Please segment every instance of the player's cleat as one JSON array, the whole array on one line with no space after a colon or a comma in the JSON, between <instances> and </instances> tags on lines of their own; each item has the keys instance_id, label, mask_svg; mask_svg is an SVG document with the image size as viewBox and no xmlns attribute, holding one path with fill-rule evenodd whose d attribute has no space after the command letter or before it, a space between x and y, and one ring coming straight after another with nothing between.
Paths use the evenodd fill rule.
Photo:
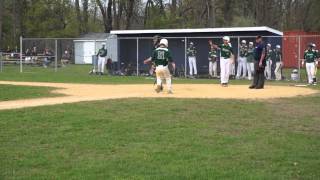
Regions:
<instances>
[{"instance_id":1,"label":"player's cleat","mask_svg":"<svg viewBox=\"0 0 320 180\"><path fill-rule=\"evenodd\" d=\"M163 85L161 83L160 90L161 91L163 91Z\"/></svg>"},{"instance_id":2,"label":"player's cleat","mask_svg":"<svg viewBox=\"0 0 320 180\"><path fill-rule=\"evenodd\" d=\"M172 90L168 90L168 94L173 94L173 91Z\"/></svg>"},{"instance_id":3,"label":"player's cleat","mask_svg":"<svg viewBox=\"0 0 320 180\"><path fill-rule=\"evenodd\" d=\"M156 89L154 90L158 93L162 92L161 91L161 85L157 85Z\"/></svg>"},{"instance_id":4,"label":"player's cleat","mask_svg":"<svg viewBox=\"0 0 320 180\"><path fill-rule=\"evenodd\" d=\"M249 86L249 89L255 89L255 87L256 86L253 85Z\"/></svg>"}]
</instances>

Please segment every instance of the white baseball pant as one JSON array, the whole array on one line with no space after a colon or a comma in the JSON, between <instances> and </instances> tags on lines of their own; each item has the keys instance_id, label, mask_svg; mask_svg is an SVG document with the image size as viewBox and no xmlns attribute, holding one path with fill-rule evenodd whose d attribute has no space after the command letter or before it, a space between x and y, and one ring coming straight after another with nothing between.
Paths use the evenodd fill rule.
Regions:
<instances>
[{"instance_id":1,"label":"white baseball pant","mask_svg":"<svg viewBox=\"0 0 320 180\"><path fill-rule=\"evenodd\" d=\"M190 71L189 72L191 76L196 75L197 75L197 70L196 61L196 57L188 57Z\"/></svg>"},{"instance_id":2,"label":"white baseball pant","mask_svg":"<svg viewBox=\"0 0 320 180\"><path fill-rule=\"evenodd\" d=\"M247 58L245 57L239 57L238 63L237 74L237 78L240 78L242 72L242 77L244 78L246 77L247 69Z\"/></svg>"},{"instance_id":3,"label":"white baseball pant","mask_svg":"<svg viewBox=\"0 0 320 180\"><path fill-rule=\"evenodd\" d=\"M221 77L221 81L222 85L223 83L227 83L229 82L230 70L231 66L232 62L231 64L231 59L229 58L223 58L223 56L220 60Z\"/></svg>"},{"instance_id":4,"label":"white baseball pant","mask_svg":"<svg viewBox=\"0 0 320 180\"><path fill-rule=\"evenodd\" d=\"M167 88L168 91L172 91L172 87L171 76L168 66L164 66L161 65L157 66L155 71L156 73L157 86L161 86L162 83L165 79Z\"/></svg>"},{"instance_id":5,"label":"white baseball pant","mask_svg":"<svg viewBox=\"0 0 320 180\"><path fill-rule=\"evenodd\" d=\"M270 80L271 78L271 70L272 60L267 60L266 63L265 72L264 72L266 79Z\"/></svg>"},{"instance_id":6,"label":"white baseball pant","mask_svg":"<svg viewBox=\"0 0 320 180\"><path fill-rule=\"evenodd\" d=\"M252 76L254 72L254 63L252 62L248 63L247 64L247 70L248 76L248 80L252 80Z\"/></svg>"},{"instance_id":7,"label":"white baseball pant","mask_svg":"<svg viewBox=\"0 0 320 180\"><path fill-rule=\"evenodd\" d=\"M213 61L209 61L209 75L212 77L217 77L217 61L211 62Z\"/></svg>"},{"instance_id":8,"label":"white baseball pant","mask_svg":"<svg viewBox=\"0 0 320 180\"><path fill-rule=\"evenodd\" d=\"M276 67L274 72L276 77L277 82L278 81L282 79L281 71L281 67L282 63L280 62L276 62Z\"/></svg>"},{"instance_id":9,"label":"white baseball pant","mask_svg":"<svg viewBox=\"0 0 320 180\"><path fill-rule=\"evenodd\" d=\"M104 73L106 61L106 57L100 57L99 55L98 60L98 72L103 73Z\"/></svg>"},{"instance_id":10,"label":"white baseball pant","mask_svg":"<svg viewBox=\"0 0 320 180\"><path fill-rule=\"evenodd\" d=\"M313 78L315 78L315 63L313 62L311 63L306 63L306 69L308 77L308 83L311 84L313 83Z\"/></svg>"}]
</instances>

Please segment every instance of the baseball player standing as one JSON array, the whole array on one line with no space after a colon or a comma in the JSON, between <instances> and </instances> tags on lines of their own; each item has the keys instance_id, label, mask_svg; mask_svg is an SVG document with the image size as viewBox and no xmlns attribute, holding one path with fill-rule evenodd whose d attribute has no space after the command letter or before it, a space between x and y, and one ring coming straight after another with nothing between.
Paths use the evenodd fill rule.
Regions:
<instances>
[{"instance_id":1,"label":"baseball player standing","mask_svg":"<svg viewBox=\"0 0 320 180\"><path fill-rule=\"evenodd\" d=\"M315 67L316 55L315 51L312 50L313 46L313 44L309 44L308 49L305 51L304 56L304 61L302 63L303 66L306 65L306 69L308 77L308 84L311 85L316 85L315 72Z\"/></svg>"},{"instance_id":2,"label":"baseball player standing","mask_svg":"<svg viewBox=\"0 0 320 180\"><path fill-rule=\"evenodd\" d=\"M277 44L276 49L274 53L274 56L276 64L275 72L276 80L279 81L282 79L282 75L281 71L282 65L282 58L281 47L282 46L278 45Z\"/></svg>"},{"instance_id":3,"label":"baseball player standing","mask_svg":"<svg viewBox=\"0 0 320 180\"><path fill-rule=\"evenodd\" d=\"M242 72L242 78L244 79L246 78L247 66L247 60L248 48L246 44L246 41L244 40L243 39L240 46L240 50L238 62L237 74L236 79L240 79L240 78Z\"/></svg>"},{"instance_id":4,"label":"baseball player standing","mask_svg":"<svg viewBox=\"0 0 320 180\"><path fill-rule=\"evenodd\" d=\"M316 55L315 66L315 84L317 81L317 72L320 55L319 52L316 48L316 44L313 43L312 46L314 47L312 48Z\"/></svg>"},{"instance_id":5,"label":"baseball player standing","mask_svg":"<svg viewBox=\"0 0 320 180\"><path fill-rule=\"evenodd\" d=\"M188 59L190 71L189 72L191 77L197 76L197 74L196 57L197 51L195 47L193 42L190 42L189 46L187 50Z\"/></svg>"},{"instance_id":6,"label":"baseball player standing","mask_svg":"<svg viewBox=\"0 0 320 180\"><path fill-rule=\"evenodd\" d=\"M98 58L98 74L103 75L104 73L106 61L107 51L106 47L105 49L106 44L104 43L102 43L102 48L100 49L99 50L97 54Z\"/></svg>"},{"instance_id":7,"label":"baseball player standing","mask_svg":"<svg viewBox=\"0 0 320 180\"><path fill-rule=\"evenodd\" d=\"M209 74L211 78L216 78L217 76L217 49L212 46L212 42L211 41L209 55L208 54L209 65Z\"/></svg>"},{"instance_id":8,"label":"baseball player standing","mask_svg":"<svg viewBox=\"0 0 320 180\"><path fill-rule=\"evenodd\" d=\"M272 61L271 59L273 51L271 48L272 47L270 43L268 43L266 49L266 64L265 71L264 73L267 80L271 80L271 73Z\"/></svg>"},{"instance_id":9,"label":"baseball player standing","mask_svg":"<svg viewBox=\"0 0 320 180\"><path fill-rule=\"evenodd\" d=\"M168 49L168 40L166 39L161 39L160 43L158 48L153 51L151 59L152 60L148 59L143 62L146 64L147 64L151 61L155 64L156 68L156 78L157 82L156 83L157 85L155 90L157 93L161 92L161 87L162 81L166 80L165 81L167 86L168 93L170 94L174 93L172 91L172 86L171 75L168 67L169 63L171 63L173 67L174 70L175 68L175 63L173 62L171 54L169 50Z\"/></svg>"},{"instance_id":10,"label":"baseball player standing","mask_svg":"<svg viewBox=\"0 0 320 180\"><path fill-rule=\"evenodd\" d=\"M228 86L230 73L231 64L234 64L234 56L232 48L230 43L230 37L228 36L224 36L223 39L223 44L219 46L215 45L212 45L216 48L220 50L220 65L221 73L220 71L221 80L221 84L223 87L227 87Z\"/></svg>"},{"instance_id":11,"label":"baseball player standing","mask_svg":"<svg viewBox=\"0 0 320 180\"><path fill-rule=\"evenodd\" d=\"M247 56L247 66L248 80L252 80L252 76L254 72L254 48L253 44L254 46L253 42L249 42L249 44Z\"/></svg>"}]
</instances>

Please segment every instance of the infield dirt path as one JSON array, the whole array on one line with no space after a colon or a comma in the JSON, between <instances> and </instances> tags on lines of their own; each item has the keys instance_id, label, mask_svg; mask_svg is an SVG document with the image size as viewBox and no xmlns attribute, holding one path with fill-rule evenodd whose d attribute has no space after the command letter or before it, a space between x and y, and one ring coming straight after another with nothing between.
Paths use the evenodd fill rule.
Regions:
<instances>
[{"instance_id":1,"label":"infield dirt path","mask_svg":"<svg viewBox=\"0 0 320 180\"><path fill-rule=\"evenodd\" d=\"M262 90L250 90L247 85L231 85L226 88L216 84L173 84L174 94L158 93L160 94L155 93L152 85L148 84L122 85L108 85L86 84L49 83L39 82L22 82L0 81L0 84L20 85L27 86L42 86L60 88L52 92L67 95L62 97L57 97L43 98L19 100L7 101L0 102L0 110L8 109L12 109L50 105L79 102L84 101L90 101L111 99L130 98L160 97L181 98L208 98L231 99L264 99L277 98L312 95L320 91L309 89L309 88L278 86L266 86L266 88Z\"/></svg>"}]
</instances>

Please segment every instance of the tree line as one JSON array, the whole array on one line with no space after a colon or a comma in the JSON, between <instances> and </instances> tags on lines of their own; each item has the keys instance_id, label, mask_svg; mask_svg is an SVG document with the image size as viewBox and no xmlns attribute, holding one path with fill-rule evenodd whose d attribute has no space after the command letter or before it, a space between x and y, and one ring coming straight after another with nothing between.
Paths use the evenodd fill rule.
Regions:
<instances>
[{"instance_id":1,"label":"tree line","mask_svg":"<svg viewBox=\"0 0 320 180\"><path fill-rule=\"evenodd\" d=\"M320 13L316 12L320 9L320 0L212 0L0 0L0 46L3 48L8 45L13 46L17 44L20 36L29 37L78 37L89 32L107 32L118 29L154 29L177 28L199 28L243 26L267 26L284 31L289 30L320 31Z\"/></svg>"}]
</instances>

